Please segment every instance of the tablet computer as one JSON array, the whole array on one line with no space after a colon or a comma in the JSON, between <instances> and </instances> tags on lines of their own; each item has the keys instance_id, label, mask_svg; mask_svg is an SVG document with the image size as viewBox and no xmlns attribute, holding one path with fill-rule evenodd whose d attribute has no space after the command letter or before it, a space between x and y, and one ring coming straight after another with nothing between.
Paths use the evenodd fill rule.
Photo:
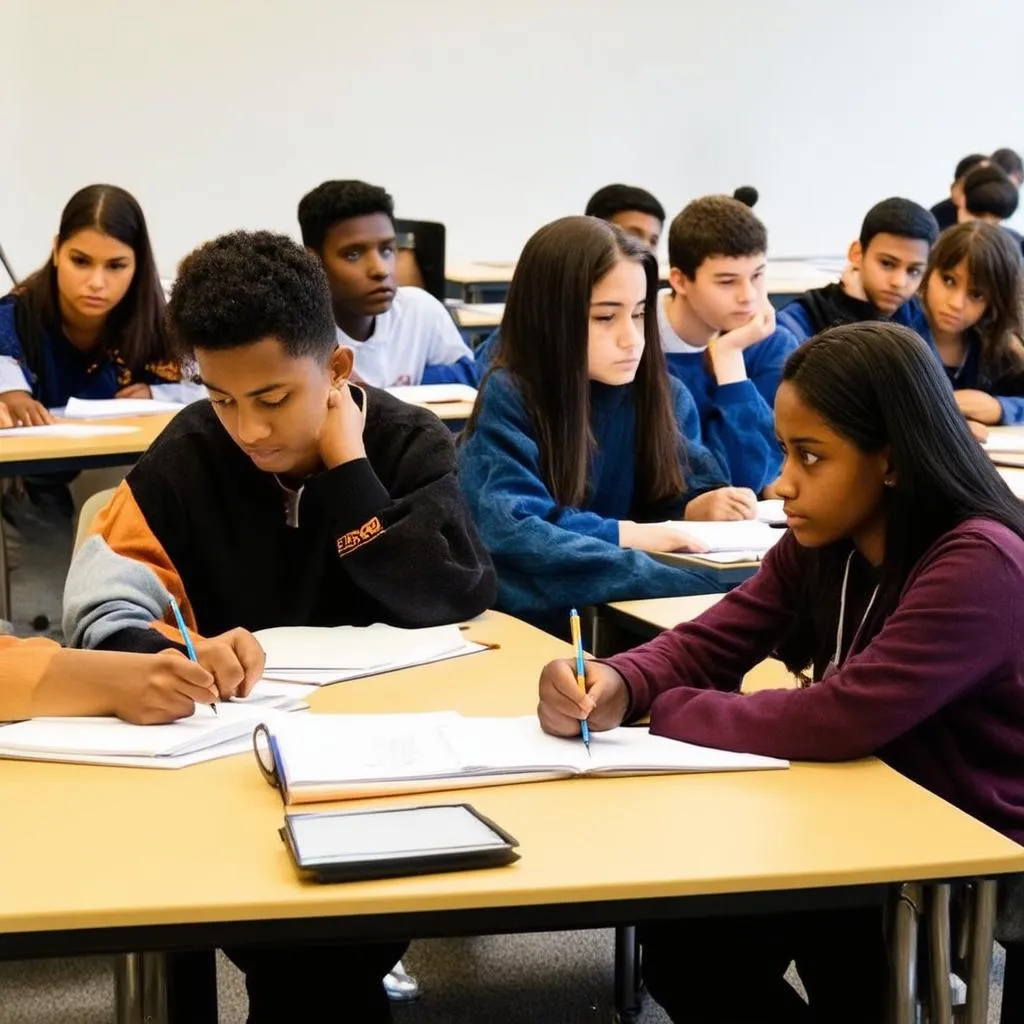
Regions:
<instances>
[{"instance_id":1,"label":"tablet computer","mask_svg":"<svg viewBox=\"0 0 1024 1024\"><path fill-rule=\"evenodd\" d=\"M321 882L348 881L501 866L517 860L517 840L466 803L364 811L287 814L281 835L299 872Z\"/></svg>"}]
</instances>

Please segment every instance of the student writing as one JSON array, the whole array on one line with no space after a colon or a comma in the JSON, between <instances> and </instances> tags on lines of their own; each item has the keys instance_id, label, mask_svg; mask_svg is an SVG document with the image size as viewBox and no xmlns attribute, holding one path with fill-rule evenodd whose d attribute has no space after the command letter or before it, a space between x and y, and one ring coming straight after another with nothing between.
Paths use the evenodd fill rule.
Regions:
<instances>
[{"instance_id":1,"label":"student writing","mask_svg":"<svg viewBox=\"0 0 1024 1024\"><path fill-rule=\"evenodd\" d=\"M755 509L752 491L727 486L717 459L702 445L686 440L698 433L696 408L686 389L666 372L651 310L657 298L657 263L646 246L614 226L590 217L568 217L541 228L525 245L511 283L498 345L460 448L460 484L499 574L498 607L557 632L565 631L569 608L622 598L709 592L719 587L707 574L662 565L643 552L693 548L684 532L658 524L665 519L749 519Z\"/></svg>"},{"instance_id":2,"label":"student writing","mask_svg":"<svg viewBox=\"0 0 1024 1024\"><path fill-rule=\"evenodd\" d=\"M798 344L787 328L776 326L774 311L767 297L765 279L767 236L764 226L745 204L728 196L707 196L689 203L672 222L669 233L670 289L659 295L656 314L661 343L670 373L680 379L697 403L702 437L726 469L730 483L760 492L775 478L780 462L775 442L771 408L785 358Z\"/></svg>"},{"instance_id":3,"label":"student writing","mask_svg":"<svg viewBox=\"0 0 1024 1024\"><path fill-rule=\"evenodd\" d=\"M379 387L450 382L476 384L476 369L472 354L444 306L423 289L395 285L396 243L393 199L384 189L358 181L326 181L302 198L297 211L303 242L321 261L330 285L338 342L354 350L356 374L361 381Z\"/></svg>"},{"instance_id":4,"label":"student writing","mask_svg":"<svg viewBox=\"0 0 1024 1024\"><path fill-rule=\"evenodd\" d=\"M858 239L851 243L848 254L849 267L841 282L810 290L781 310L777 318L801 341L832 326L874 320L891 320L919 331L925 324L923 311L914 299L925 271L930 250L938 235L938 227L932 214L911 200L895 197L877 203L865 216Z\"/></svg>"},{"instance_id":5,"label":"student writing","mask_svg":"<svg viewBox=\"0 0 1024 1024\"><path fill-rule=\"evenodd\" d=\"M112 185L91 185L75 194L64 209L50 260L0 302L0 402L6 405L18 425L39 425L52 421L48 409L64 406L70 397L105 399L114 397L155 398L186 403L204 395L202 387L182 379L180 365L172 356L163 323L164 299L142 210L132 195Z\"/></svg>"},{"instance_id":6,"label":"student writing","mask_svg":"<svg viewBox=\"0 0 1024 1024\"><path fill-rule=\"evenodd\" d=\"M1024 270L1018 250L1005 230L982 221L972 221L955 226L941 235L932 252L922 289L923 303L932 342L955 391L954 397L963 414L971 421L984 425L1024 423Z\"/></svg>"},{"instance_id":7,"label":"student writing","mask_svg":"<svg viewBox=\"0 0 1024 1024\"><path fill-rule=\"evenodd\" d=\"M776 423L786 460L777 486L791 529L766 557L758 574L702 616L604 664L587 664L587 696L579 695L570 661L552 662L541 674L539 719L548 732L575 736L585 714L592 733L650 712L652 732L699 744L803 760L837 761L877 755L896 770L1018 842L1024 839L1024 653L1019 640L1024 621L1024 510L970 434L935 358L921 338L897 325L865 323L827 330L789 357L776 403ZM887 973L880 909L854 910L742 920L667 922L643 927L644 971L650 990L674 1020L859 1022L884 1020ZM772 653L800 674L812 665L806 686L740 695L743 674ZM808 1008L781 979L793 958L810 999ZM681 965L703 982L696 987L677 982Z\"/></svg>"},{"instance_id":8,"label":"student writing","mask_svg":"<svg viewBox=\"0 0 1024 1024\"><path fill-rule=\"evenodd\" d=\"M163 593L177 596L190 630L197 632L196 653L223 695L259 674L251 631L265 626L366 624L377 620L410 627L455 622L482 612L494 598L494 572L462 502L455 477L455 453L450 432L434 415L375 389L349 386L352 352L338 346L330 292L318 259L287 238L264 232L236 232L202 246L183 260L168 309L171 337L182 353L194 357L212 399L181 412L128 475L73 562L65 591L65 632L79 646L152 652L182 640L168 621ZM228 953L247 975L251 1021L314 1019L340 995L357 1020L389 1020L380 980L402 955L403 943L338 947L331 945L276 949L232 949Z\"/></svg>"}]
</instances>

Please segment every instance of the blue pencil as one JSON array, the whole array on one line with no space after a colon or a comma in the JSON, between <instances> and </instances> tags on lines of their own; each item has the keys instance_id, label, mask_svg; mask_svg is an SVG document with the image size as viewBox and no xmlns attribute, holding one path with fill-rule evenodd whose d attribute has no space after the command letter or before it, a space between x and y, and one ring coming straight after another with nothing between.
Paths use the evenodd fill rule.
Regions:
<instances>
[{"instance_id":1,"label":"blue pencil","mask_svg":"<svg viewBox=\"0 0 1024 1024\"><path fill-rule=\"evenodd\" d=\"M586 687L584 654L581 635L580 619L577 609L573 608L570 613L570 624L572 640L575 647L576 659L576 669L577 681L581 692L586 694ZM585 719L581 721L581 734L588 753L590 753L590 736L588 723Z\"/></svg>"},{"instance_id":2,"label":"blue pencil","mask_svg":"<svg viewBox=\"0 0 1024 1024\"><path fill-rule=\"evenodd\" d=\"M178 603L172 593L168 595L169 605L176 621L177 626L183 638L189 660L198 664L198 659ZM219 714L216 703L211 703L210 706L215 714Z\"/></svg>"}]
</instances>

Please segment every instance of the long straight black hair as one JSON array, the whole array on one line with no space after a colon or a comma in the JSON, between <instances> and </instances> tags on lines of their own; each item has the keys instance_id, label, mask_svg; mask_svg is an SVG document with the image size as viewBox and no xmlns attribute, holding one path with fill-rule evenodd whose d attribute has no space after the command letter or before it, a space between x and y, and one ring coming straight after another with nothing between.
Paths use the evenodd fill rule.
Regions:
<instances>
[{"instance_id":1,"label":"long straight black hair","mask_svg":"<svg viewBox=\"0 0 1024 1024\"><path fill-rule=\"evenodd\" d=\"M102 344L106 351L115 351L131 370L139 373L147 364L170 360L170 348L164 326L165 299L157 271L144 215L136 199L124 189L111 185L98 184L85 187L73 195L62 212L56 243L57 248L81 230L94 229L115 239L132 248L135 258L135 270L130 286L121 301L110 311L105 327ZM19 299L15 311L15 322L29 369L37 375L44 364L41 353L44 335L62 330L56 269L52 257L14 290Z\"/></svg>"},{"instance_id":2,"label":"long straight black hair","mask_svg":"<svg viewBox=\"0 0 1024 1024\"><path fill-rule=\"evenodd\" d=\"M621 259L642 265L646 280L644 332L645 349L632 387L636 404L636 496L642 503L655 502L680 495L685 487L681 462L685 454L673 408L667 368L660 344L657 322L658 267L655 257L643 244L614 225L592 217L572 216L555 221L538 230L527 242L514 271L490 373L500 368L508 370L520 385L537 438L544 481L559 505L579 507L586 497L593 442L590 420L588 349L591 298L594 287ZM479 400L467 426L467 437L474 432L480 405Z\"/></svg>"},{"instance_id":3,"label":"long straight black hair","mask_svg":"<svg viewBox=\"0 0 1024 1024\"><path fill-rule=\"evenodd\" d=\"M789 356L781 377L834 431L868 454L889 446L896 482L883 490L886 536L879 595L863 635L873 636L897 604L902 589L917 562L941 536L966 519L980 517L999 522L1024 538L1024 505L1014 496L969 430L954 401L950 384L933 352L912 330L890 323L864 322L830 328L811 339ZM801 548L803 584L792 631L780 644L776 654L798 675L812 662L819 670L830 655L837 622L841 582L851 542L839 541L818 549Z\"/></svg>"}]
</instances>

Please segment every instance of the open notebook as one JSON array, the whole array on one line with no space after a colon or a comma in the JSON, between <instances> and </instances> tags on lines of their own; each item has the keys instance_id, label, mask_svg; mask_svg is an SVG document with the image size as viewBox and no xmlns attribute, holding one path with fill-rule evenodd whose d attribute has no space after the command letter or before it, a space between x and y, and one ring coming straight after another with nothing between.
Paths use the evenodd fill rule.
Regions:
<instances>
[{"instance_id":1,"label":"open notebook","mask_svg":"<svg viewBox=\"0 0 1024 1024\"><path fill-rule=\"evenodd\" d=\"M322 685L415 666L485 650L485 646L467 641L458 625L408 629L378 623L365 627L348 626L328 627L275 627L254 633L266 653L264 677L269 680Z\"/></svg>"},{"instance_id":2,"label":"open notebook","mask_svg":"<svg viewBox=\"0 0 1024 1024\"><path fill-rule=\"evenodd\" d=\"M703 542L707 550L699 553L686 553L689 557L724 565L759 560L780 540L785 531L758 519L737 521L674 521L666 524L693 538Z\"/></svg>"},{"instance_id":3,"label":"open notebook","mask_svg":"<svg viewBox=\"0 0 1024 1024\"><path fill-rule=\"evenodd\" d=\"M218 703L217 715L207 706L198 706L193 716L163 725L136 725L111 717L38 718L0 726L0 758L8 758L156 768L176 768L250 750L255 726L307 706L298 695L265 690L259 682L247 700Z\"/></svg>"},{"instance_id":4,"label":"open notebook","mask_svg":"<svg viewBox=\"0 0 1024 1024\"><path fill-rule=\"evenodd\" d=\"M543 733L535 716L503 718L465 718L454 712L400 715L313 715L270 721L256 734L256 753L265 774L279 787L287 804L475 787L583 776L612 776L787 768L787 760L711 749L651 735L646 728L620 728L591 734L590 754L579 738L561 739Z\"/></svg>"}]
</instances>

